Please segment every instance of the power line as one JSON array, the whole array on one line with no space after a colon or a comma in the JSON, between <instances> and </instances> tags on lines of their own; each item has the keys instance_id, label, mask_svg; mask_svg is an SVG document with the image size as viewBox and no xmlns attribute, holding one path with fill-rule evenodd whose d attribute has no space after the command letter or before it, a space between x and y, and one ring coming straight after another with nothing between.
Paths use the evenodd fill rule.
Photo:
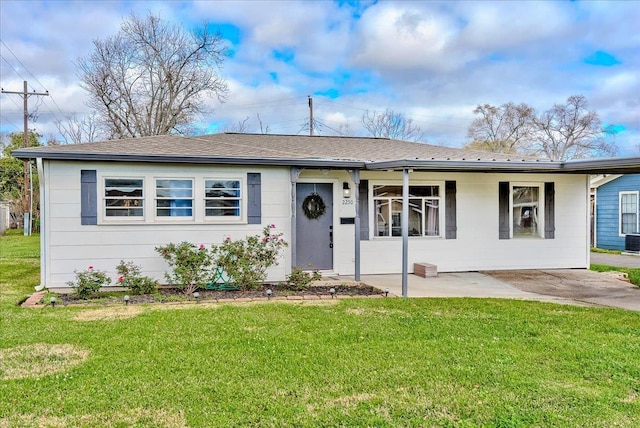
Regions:
<instances>
[{"instance_id":1,"label":"power line","mask_svg":"<svg viewBox=\"0 0 640 428\"><path fill-rule=\"evenodd\" d=\"M23 80L25 80L23 76L20 73L5 57L0 54L0 58L11 67L16 74Z\"/></svg>"},{"instance_id":2,"label":"power line","mask_svg":"<svg viewBox=\"0 0 640 428\"><path fill-rule=\"evenodd\" d=\"M40 86L46 90L45 85L42 84L37 78L20 60L13 52L4 41L0 39L0 43L5 46L5 47L12 55L16 60L36 81ZM31 88L35 91L33 87Z\"/></svg>"},{"instance_id":3,"label":"power line","mask_svg":"<svg viewBox=\"0 0 640 428\"><path fill-rule=\"evenodd\" d=\"M24 217L23 221L24 225L24 235L30 235L31 233L33 218L32 214L33 208L33 201L31 175L31 162L24 162L24 169L23 174L24 178L23 185L23 209ZM28 84L26 80L23 81L23 92L13 91L6 91L0 88L0 92L6 94L19 95L23 98L24 114L23 147L27 149L28 145L29 136L28 123L29 116L28 109L28 100L29 96L49 96L48 92L44 93L39 93L34 91L30 93L28 91Z\"/></svg>"},{"instance_id":4,"label":"power line","mask_svg":"<svg viewBox=\"0 0 640 428\"><path fill-rule=\"evenodd\" d=\"M0 114L0 118L4 120L4 122L8 122L9 124L13 126L18 130L20 130L20 127L18 126L5 116L1 115Z\"/></svg>"}]
</instances>

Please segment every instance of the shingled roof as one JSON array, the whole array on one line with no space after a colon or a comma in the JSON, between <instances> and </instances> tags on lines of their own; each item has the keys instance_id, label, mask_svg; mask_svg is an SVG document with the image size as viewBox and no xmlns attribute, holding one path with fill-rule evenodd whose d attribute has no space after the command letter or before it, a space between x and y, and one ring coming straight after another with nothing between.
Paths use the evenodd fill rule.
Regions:
<instances>
[{"instance_id":1,"label":"shingled roof","mask_svg":"<svg viewBox=\"0 0 640 428\"><path fill-rule=\"evenodd\" d=\"M566 166L566 162L543 160L532 157L468 150L381 138L225 133L200 136L185 136L169 135L142 137L81 144L28 148L20 149L13 152L14 157L25 159L35 158L84 161L116 161L224 164L246 164L333 168L390 169L410 167L434 170L492 170L556 172ZM565 172L583 172L571 170Z\"/></svg>"}]
</instances>

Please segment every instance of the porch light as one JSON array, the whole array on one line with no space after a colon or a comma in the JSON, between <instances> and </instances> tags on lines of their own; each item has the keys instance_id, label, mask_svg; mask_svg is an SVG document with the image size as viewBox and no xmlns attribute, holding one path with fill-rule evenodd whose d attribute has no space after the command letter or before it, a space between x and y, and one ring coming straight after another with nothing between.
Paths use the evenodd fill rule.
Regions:
<instances>
[{"instance_id":1,"label":"porch light","mask_svg":"<svg viewBox=\"0 0 640 428\"><path fill-rule=\"evenodd\" d=\"M198 302L200 297L200 293L196 291L196 292L193 293L193 297L195 298L197 304Z\"/></svg>"},{"instance_id":2,"label":"porch light","mask_svg":"<svg viewBox=\"0 0 640 428\"><path fill-rule=\"evenodd\" d=\"M348 182L343 182L343 197L346 198L350 198L351 196L351 191L350 186Z\"/></svg>"},{"instance_id":3,"label":"porch light","mask_svg":"<svg viewBox=\"0 0 640 428\"><path fill-rule=\"evenodd\" d=\"M130 296L128 295L124 295L124 301L125 305L128 305L130 301Z\"/></svg>"},{"instance_id":4,"label":"porch light","mask_svg":"<svg viewBox=\"0 0 640 428\"><path fill-rule=\"evenodd\" d=\"M330 288L329 292L331 296L332 300L333 299L336 292L335 288L331 287L333 288Z\"/></svg>"},{"instance_id":5,"label":"porch light","mask_svg":"<svg viewBox=\"0 0 640 428\"><path fill-rule=\"evenodd\" d=\"M55 307L56 301L56 299L53 295L50 299L50 304L53 306L51 307Z\"/></svg>"},{"instance_id":6,"label":"porch light","mask_svg":"<svg viewBox=\"0 0 640 428\"><path fill-rule=\"evenodd\" d=\"M385 293L385 297L388 297L388 295L390 291L390 289L389 288L385 288L384 293Z\"/></svg>"},{"instance_id":7,"label":"porch light","mask_svg":"<svg viewBox=\"0 0 640 428\"><path fill-rule=\"evenodd\" d=\"M266 295L269 300L270 300L270 299L272 295L272 291L271 289L267 289L266 291Z\"/></svg>"}]
</instances>

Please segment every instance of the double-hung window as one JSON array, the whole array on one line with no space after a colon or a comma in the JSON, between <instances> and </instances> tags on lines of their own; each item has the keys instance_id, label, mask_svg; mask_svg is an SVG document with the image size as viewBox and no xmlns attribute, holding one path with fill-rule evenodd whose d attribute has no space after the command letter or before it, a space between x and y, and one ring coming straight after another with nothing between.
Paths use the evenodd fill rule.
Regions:
<instances>
[{"instance_id":1,"label":"double-hung window","mask_svg":"<svg viewBox=\"0 0 640 428\"><path fill-rule=\"evenodd\" d=\"M141 178L104 178L104 215L107 218L120 217L143 219L144 215L144 180Z\"/></svg>"},{"instance_id":2,"label":"double-hung window","mask_svg":"<svg viewBox=\"0 0 640 428\"><path fill-rule=\"evenodd\" d=\"M411 185L409 189L409 218L408 227L410 236L441 236L440 222L441 212L441 190L439 185ZM374 236L402 236L402 185L373 185L374 221Z\"/></svg>"},{"instance_id":3,"label":"double-hung window","mask_svg":"<svg viewBox=\"0 0 640 428\"><path fill-rule=\"evenodd\" d=\"M215 218L224 217L231 218L229 217L241 218L241 184L240 180L233 180L207 179L204 181L205 185L205 217Z\"/></svg>"},{"instance_id":4,"label":"double-hung window","mask_svg":"<svg viewBox=\"0 0 640 428\"><path fill-rule=\"evenodd\" d=\"M523 237L541 237L540 230L540 186L516 185L512 186L512 229L514 238Z\"/></svg>"},{"instance_id":5,"label":"double-hung window","mask_svg":"<svg viewBox=\"0 0 640 428\"><path fill-rule=\"evenodd\" d=\"M620 234L623 235L634 233L638 233L638 200L639 192L620 192L619 197L620 227Z\"/></svg>"},{"instance_id":6,"label":"double-hung window","mask_svg":"<svg viewBox=\"0 0 640 428\"><path fill-rule=\"evenodd\" d=\"M189 218L193 217L193 179L156 179L156 217L170 217Z\"/></svg>"}]
</instances>

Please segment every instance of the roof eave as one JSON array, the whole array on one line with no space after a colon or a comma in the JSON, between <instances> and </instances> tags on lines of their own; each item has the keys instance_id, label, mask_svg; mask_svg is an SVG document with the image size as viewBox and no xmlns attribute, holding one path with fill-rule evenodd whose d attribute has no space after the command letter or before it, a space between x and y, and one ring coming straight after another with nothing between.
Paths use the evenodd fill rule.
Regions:
<instances>
[{"instance_id":1,"label":"roof eave","mask_svg":"<svg viewBox=\"0 0 640 428\"><path fill-rule=\"evenodd\" d=\"M459 171L476 172L517 172L550 173L597 174L617 174L640 173L640 157L594 159L586 160L554 161L542 160L538 161L522 160L498 160L494 161L484 160L443 160L405 159L367 163L366 168L372 170L388 170L409 169L429 171L455 172Z\"/></svg>"},{"instance_id":2,"label":"roof eave","mask_svg":"<svg viewBox=\"0 0 640 428\"><path fill-rule=\"evenodd\" d=\"M559 172L561 166L559 162L543 161L521 161L517 160L511 161L464 160L418 160L407 159L400 160L377 162L372 162L366 165L366 168L372 170L383 170L410 169L428 171L458 172L462 171L467 172Z\"/></svg>"},{"instance_id":3,"label":"roof eave","mask_svg":"<svg viewBox=\"0 0 640 428\"><path fill-rule=\"evenodd\" d=\"M326 168L340 168L359 169L364 168L365 163L361 161L333 159L306 158L301 159L289 158L259 158L237 157L219 157L185 156L148 155L128 154L81 153L57 152L46 153L17 150L12 152L13 156L19 159L28 160L40 158L50 160L85 161L108 161L158 163L217 164L253 165L272 166L292 166Z\"/></svg>"},{"instance_id":4,"label":"roof eave","mask_svg":"<svg viewBox=\"0 0 640 428\"><path fill-rule=\"evenodd\" d=\"M570 172L580 172L592 174L623 174L640 173L640 157L622 157L618 158L587 159L583 160L568 160L563 163L563 170Z\"/></svg>"}]
</instances>

